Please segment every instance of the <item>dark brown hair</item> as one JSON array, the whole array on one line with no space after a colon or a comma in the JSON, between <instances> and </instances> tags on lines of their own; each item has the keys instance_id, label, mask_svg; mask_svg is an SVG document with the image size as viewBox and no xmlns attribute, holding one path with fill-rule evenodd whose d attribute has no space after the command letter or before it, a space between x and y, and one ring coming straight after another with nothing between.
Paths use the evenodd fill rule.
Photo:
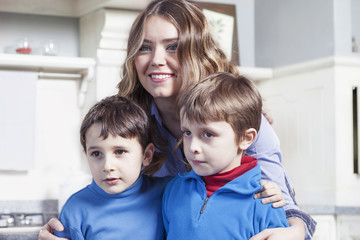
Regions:
<instances>
[{"instance_id":1,"label":"dark brown hair","mask_svg":"<svg viewBox=\"0 0 360 240\"><path fill-rule=\"evenodd\" d=\"M88 129L95 123L101 124L101 132L99 137L107 138L110 134L114 136L119 136L123 138L136 138L142 147L143 151L149 143L153 142L151 136L149 119L146 113L140 106L124 97L113 95L102 100L93 106L86 115L82 123L80 130L80 141L85 153L86 151L86 140L85 136ZM160 153L155 152L152 160L149 166L148 166L143 169L143 173L146 174L151 175L158 171L165 159Z\"/></svg>"}]
</instances>

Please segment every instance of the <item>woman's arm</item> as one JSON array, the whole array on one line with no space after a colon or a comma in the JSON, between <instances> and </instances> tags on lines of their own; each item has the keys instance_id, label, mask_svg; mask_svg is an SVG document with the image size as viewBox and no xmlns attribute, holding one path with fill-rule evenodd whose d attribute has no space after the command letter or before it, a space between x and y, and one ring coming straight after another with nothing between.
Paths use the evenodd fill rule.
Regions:
<instances>
[{"instance_id":1,"label":"woman's arm","mask_svg":"<svg viewBox=\"0 0 360 240\"><path fill-rule=\"evenodd\" d=\"M265 229L265 230L249 239L250 240L290 240L288 239L295 240L303 240L305 235L305 229L304 225L302 221L296 218L290 218L292 219L288 219L288 221L290 225L290 227L284 228L279 228Z\"/></svg>"},{"instance_id":2,"label":"woman's arm","mask_svg":"<svg viewBox=\"0 0 360 240\"><path fill-rule=\"evenodd\" d=\"M60 238L53 235L54 231L63 231L64 229L64 227L63 226L59 220L55 218L51 218L46 225L42 227L39 233L38 240L67 240L64 238Z\"/></svg>"},{"instance_id":3,"label":"woman's arm","mask_svg":"<svg viewBox=\"0 0 360 240\"><path fill-rule=\"evenodd\" d=\"M261 168L262 174L262 179L276 183L280 188L286 203L285 209L287 217L287 219L296 218L299 223L305 224L306 234L307 236L311 237L315 230L316 222L307 214L301 211L300 210L296 203L291 183L284 167L281 162L280 143L274 131L263 115L262 118L261 125L256 139L252 145L247 150L247 154L256 158L257 158ZM294 229L292 225L289 230L294 232L300 229L298 225L294 225Z\"/></svg>"}]
</instances>

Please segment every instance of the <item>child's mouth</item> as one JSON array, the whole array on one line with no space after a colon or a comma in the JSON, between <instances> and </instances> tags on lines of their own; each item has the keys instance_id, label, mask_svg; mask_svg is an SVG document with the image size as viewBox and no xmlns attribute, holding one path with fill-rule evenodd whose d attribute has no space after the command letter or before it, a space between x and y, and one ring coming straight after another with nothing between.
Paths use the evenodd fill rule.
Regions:
<instances>
[{"instance_id":1,"label":"child's mouth","mask_svg":"<svg viewBox=\"0 0 360 240\"><path fill-rule=\"evenodd\" d=\"M114 185L120 181L120 178L108 178L103 181L110 185Z\"/></svg>"}]
</instances>

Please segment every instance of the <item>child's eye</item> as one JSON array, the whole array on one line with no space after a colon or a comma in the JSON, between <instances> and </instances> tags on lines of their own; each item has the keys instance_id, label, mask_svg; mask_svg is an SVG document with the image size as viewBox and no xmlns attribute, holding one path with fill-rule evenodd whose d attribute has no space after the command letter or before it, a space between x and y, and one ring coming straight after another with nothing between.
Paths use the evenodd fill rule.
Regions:
<instances>
[{"instance_id":1,"label":"child's eye","mask_svg":"<svg viewBox=\"0 0 360 240\"><path fill-rule=\"evenodd\" d=\"M102 154L100 153L102 152L96 151L92 152L91 152L90 156L97 158L101 157Z\"/></svg>"},{"instance_id":2,"label":"child's eye","mask_svg":"<svg viewBox=\"0 0 360 240\"><path fill-rule=\"evenodd\" d=\"M150 46L146 45L142 45L139 50L140 52L151 51L151 50Z\"/></svg>"},{"instance_id":3,"label":"child's eye","mask_svg":"<svg viewBox=\"0 0 360 240\"><path fill-rule=\"evenodd\" d=\"M209 138L214 137L214 134L210 132L204 132L203 135L204 137Z\"/></svg>"},{"instance_id":4,"label":"child's eye","mask_svg":"<svg viewBox=\"0 0 360 240\"><path fill-rule=\"evenodd\" d=\"M183 131L183 135L186 137L187 137L191 136L191 132L189 131Z\"/></svg>"},{"instance_id":5,"label":"child's eye","mask_svg":"<svg viewBox=\"0 0 360 240\"><path fill-rule=\"evenodd\" d=\"M178 46L177 44L170 44L167 48L167 50L174 51L176 51Z\"/></svg>"},{"instance_id":6,"label":"child's eye","mask_svg":"<svg viewBox=\"0 0 360 240\"><path fill-rule=\"evenodd\" d=\"M118 149L120 150L116 150L115 153L117 155L122 155L127 152L124 150Z\"/></svg>"}]
</instances>

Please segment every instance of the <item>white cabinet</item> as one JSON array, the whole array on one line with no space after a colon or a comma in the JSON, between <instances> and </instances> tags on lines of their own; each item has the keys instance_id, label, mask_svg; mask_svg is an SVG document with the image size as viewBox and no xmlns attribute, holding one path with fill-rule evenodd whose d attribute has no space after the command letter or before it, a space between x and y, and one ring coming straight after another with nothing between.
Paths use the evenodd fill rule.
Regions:
<instances>
[{"instance_id":1,"label":"white cabinet","mask_svg":"<svg viewBox=\"0 0 360 240\"><path fill-rule=\"evenodd\" d=\"M0 73L11 73L14 81L24 81L14 86L0 89L9 89L7 93L9 97L17 98L20 103L7 101L5 104L11 108L11 103L17 103L10 112L14 114L21 112L19 121L27 130L18 135L12 135L12 128L17 125L14 119L14 125L1 125L0 129L10 129L4 137L2 133L1 146L8 143L17 150L16 155L13 150L11 155L22 157L3 160L8 161L14 161L15 168L0 168L0 188L2 192L0 200L28 199L57 199L59 194L59 185L67 178L68 174L86 169L83 161L79 138L79 129L82 118L82 110L87 89L88 83L92 81L95 63L94 59L88 58L49 57L41 56L0 54ZM28 109L28 113L21 113L24 108ZM22 165L27 165L27 169L21 169ZM8 171L6 170L27 170L25 171ZM26 94L33 96L31 100ZM33 87L25 86L29 84ZM27 155L25 150L29 151Z\"/></svg>"},{"instance_id":2,"label":"white cabinet","mask_svg":"<svg viewBox=\"0 0 360 240\"><path fill-rule=\"evenodd\" d=\"M0 159L0 170L13 170L24 171L33 169L35 152L35 128L36 94L36 88L37 74L33 72L19 71L0 71L0 132L1 138L0 151L2 156Z\"/></svg>"},{"instance_id":3,"label":"white cabinet","mask_svg":"<svg viewBox=\"0 0 360 240\"><path fill-rule=\"evenodd\" d=\"M360 92L360 59L356 57L331 57L285 67L273 69L273 79L257 82L264 99L264 104L274 118L273 126L280 140L284 164L294 182L297 202L305 209L312 209L309 213L315 216L324 215L338 219L346 215L360 216L360 187L360 176L355 168L359 161L354 151L354 146L360 147L354 141L354 137L358 130L354 129L353 114L360 114L360 98L353 98L353 91L355 86ZM343 237L345 225L349 226L350 221L336 221L336 232L340 235L335 239L348 239ZM326 233L321 228L335 223L319 218L319 232ZM358 102L356 110L353 109L353 101ZM360 115L355 123L360 126ZM329 234L329 238L319 238L322 239L332 239Z\"/></svg>"}]
</instances>

